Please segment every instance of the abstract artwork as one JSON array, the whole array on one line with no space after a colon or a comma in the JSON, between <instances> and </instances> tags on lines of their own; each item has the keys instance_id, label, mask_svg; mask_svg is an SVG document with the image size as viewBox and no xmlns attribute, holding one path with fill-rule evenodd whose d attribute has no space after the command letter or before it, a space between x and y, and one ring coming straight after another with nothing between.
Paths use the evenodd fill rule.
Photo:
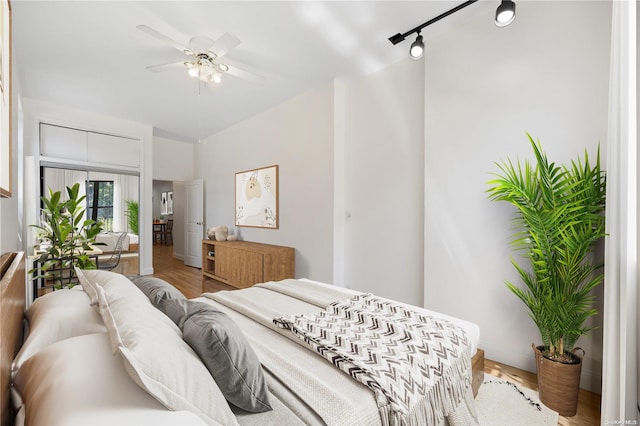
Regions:
<instances>
[{"instance_id":1,"label":"abstract artwork","mask_svg":"<svg viewBox=\"0 0 640 426\"><path fill-rule=\"evenodd\" d=\"M164 215L168 214L168 197L167 192L162 192L161 195L161 210L160 214Z\"/></svg>"},{"instance_id":2,"label":"abstract artwork","mask_svg":"<svg viewBox=\"0 0 640 426\"><path fill-rule=\"evenodd\" d=\"M174 206L173 201L173 192L171 191L172 192L167 192L167 213L165 214L172 215L173 215Z\"/></svg>"},{"instance_id":3,"label":"abstract artwork","mask_svg":"<svg viewBox=\"0 0 640 426\"><path fill-rule=\"evenodd\" d=\"M278 208L278 165L239 172L235 174L235 225L240 226L278 229L279 225Z\"/></svg>"}]
</instances>

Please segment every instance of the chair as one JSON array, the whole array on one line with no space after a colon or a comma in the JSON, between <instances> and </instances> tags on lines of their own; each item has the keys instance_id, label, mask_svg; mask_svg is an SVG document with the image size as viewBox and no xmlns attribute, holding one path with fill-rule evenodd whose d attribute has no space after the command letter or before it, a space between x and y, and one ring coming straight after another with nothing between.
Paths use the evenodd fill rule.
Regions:
<instances>
[{"instance_id":1,"label":"chair","mask_svg":"<svg viewBox=\"0 0 640 426\"><path fill-rule=\"evenodd\" d=\"M173 244L172 234L173 220L174 219L169 219L163 232L162 233L162 242L165 244Z\"/></svg>"},{"instance_id":2,"label":"chair","mask_svg":"<svg viewBox=\"0 0 640 426\"><path fill-rule=\"evenodd\" d=\"M156 242L163 242L163 232L164 234L166 228L166 224L162 223L154 223L153 226L153 244L156 244Z\"/></svg>"},{"instance_id":3,"label":"chair","mask_svg":"<svg viewBox=\"0 0 640 426\"><path fill-rule=\"evenodd\" d=\"M123 232L118 238L114 250L109 258L104 261L99 261L97 267L98 269L103 270L111 270L115 269L118 265L120 260L122 250L127 233Z\"/></svg>"}]
</instances>

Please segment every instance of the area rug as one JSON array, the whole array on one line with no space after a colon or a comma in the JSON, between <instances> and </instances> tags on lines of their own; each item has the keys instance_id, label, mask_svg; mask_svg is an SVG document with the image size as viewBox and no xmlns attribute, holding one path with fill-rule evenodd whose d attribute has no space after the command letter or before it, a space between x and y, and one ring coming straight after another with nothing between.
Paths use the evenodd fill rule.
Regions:
<instances>
[{"instance_id":1,"label":"area rug","mask_svg":"<svg viewBox=\"0 0 640 426\"><path fill-rule=\"evenodd\" d=\"M480 426L510 426L514 425L525 426L554 426L558 424L558 414L545 406L540 402L537 392L500 378L485 374L485 380L479 391L475 401Z\"/></svg>"}]
</instances>

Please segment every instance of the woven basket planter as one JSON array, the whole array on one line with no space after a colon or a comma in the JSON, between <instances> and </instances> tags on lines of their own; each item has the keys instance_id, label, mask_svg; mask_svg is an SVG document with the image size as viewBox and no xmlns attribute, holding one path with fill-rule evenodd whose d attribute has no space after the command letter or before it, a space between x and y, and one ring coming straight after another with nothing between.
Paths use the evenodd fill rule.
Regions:
<instances>
[{"instance_id":1,"label":"woven basket planter","mask_svg":"<svg viewBox=\"0 0 640 426\"><path fill-rule=\"evenodd\" d=\"M559 415L566 417L571 417L575 415L577 411L578 400L582 360L585 352L580 348L575 348L573 352L576 363L570 364L552 360L543 356L542 352L543 346L536 346L532 344L532 348L535 354L537 372L539 396L542 403L549 408L559 413ZM583 354L580 356L575 353L580 350Z\"/></svg>"}]
</instances>

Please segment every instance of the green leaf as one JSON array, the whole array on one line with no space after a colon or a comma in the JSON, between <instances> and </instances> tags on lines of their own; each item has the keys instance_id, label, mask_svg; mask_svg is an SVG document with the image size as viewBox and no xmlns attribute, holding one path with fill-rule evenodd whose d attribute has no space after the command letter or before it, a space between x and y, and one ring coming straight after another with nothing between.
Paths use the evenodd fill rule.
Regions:
<instances>
[{"instance_id":1,"label":"green leaf","mask_svg":"<svg viewBox=\"0 0 640 426\"><path fill-rule=\"evenodd\" d=\"M595 164L591 163L585 149L584 159L573 160L569 167L559 165L549 160L540 143L527 134L528 139L534 153L535 163L506 160L496 164L499 170L488 183L489 198L494 201L506 201L514 207L517 213L513 220L514 232L510 244L515 250L526 250L528 263L522 266L511 259L525 287L520 287L508 282L507 286L528 308L531 318L539 329L544 345L550 347L551 352L571 349L579 337L590 331L583 323L598 312L593 308L594 299L590 291L603 281L603 275L597 272L602 268L602 261L594 258L593 247L604 235L604 214L606 195L606 177L600 166L600 151L599 146Z\"/></svg>"}]
</instances>

